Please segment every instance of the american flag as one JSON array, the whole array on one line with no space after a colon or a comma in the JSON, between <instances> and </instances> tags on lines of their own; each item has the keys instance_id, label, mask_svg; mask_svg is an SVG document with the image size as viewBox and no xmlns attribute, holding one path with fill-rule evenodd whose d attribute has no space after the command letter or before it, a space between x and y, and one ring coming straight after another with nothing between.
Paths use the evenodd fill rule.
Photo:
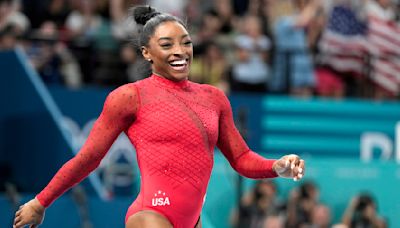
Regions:
<instances>
[{"instance_id":1,"label":"american flag","mask_svg":"<svg viewBox=\"0 0 400 228\"><path fill-rule=\"evenodd\" d=\"M397 95L400 90L400 36L400 29L397 24L392 21L387 20L377 17L374 15L368 15L369 29L368 38L369 48L369 52L372 57L371 60L372 71L370 76L373 81L390 92Z\"/></svg>"},{"instance_id":2,"label":"american flag","mask_svg":"<svg viewBox=\"0 0 400 228\"><path fill-rule=\"evenodd\" d=\"M370 79L379 86L394 95L398 94L400 90L400 28L396 24L374 15L368 15L367 20L368 23L359 20L355 12L349 6L336 6L332 9L327 26L321 38L319 45L322 54L319 59L321 63L329 66L339 72L349 72L364 76L369 76Z\"/></svg>"}]
</instances>

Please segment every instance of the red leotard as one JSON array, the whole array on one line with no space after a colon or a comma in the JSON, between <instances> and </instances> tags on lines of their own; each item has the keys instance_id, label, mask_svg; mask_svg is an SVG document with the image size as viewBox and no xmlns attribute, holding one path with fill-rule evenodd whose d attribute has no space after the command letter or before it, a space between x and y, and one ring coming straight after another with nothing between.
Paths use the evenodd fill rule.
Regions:
<instances>
[{"instance_id":1,"label":"red leotard","mask_svg":"<svg viewBox=\"0 0 400 228\"><path fill-rule=\"evenodd\" d=\"M62 167L42 192L38 193L37 198L42 205L47 207L64 192L87 176L92 170L96 168L118 135L123 131L128 135L137 152L137 158L141 174L141 189L137 198L129 208L126 216L126 220L133 214L142 210L153 210L165 216L176 228L183 228L194 227L199 217L211 172L213 164L213 156L214 146L217 145L234 169L244 176L252 178L258 178L277 177L276 173L272 169L272 165L275 160L267 160L250 150L235 127L229 102L223 92L211 86L193 83L187 80L175 82L156 75L137 82L124 85L111 92L107 98L102 112L95 124L85 144L79 153Z\"/></svg>"}]
</instances>

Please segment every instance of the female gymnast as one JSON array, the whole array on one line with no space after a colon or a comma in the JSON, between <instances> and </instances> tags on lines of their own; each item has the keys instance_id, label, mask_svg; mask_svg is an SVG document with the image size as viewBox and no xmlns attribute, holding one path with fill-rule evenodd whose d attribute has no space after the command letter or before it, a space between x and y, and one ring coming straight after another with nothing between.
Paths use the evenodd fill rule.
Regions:
<instances>
[{"instance_id":1,"label":"female gymnast","mask_svg":"<svg viewBox=\"0 0 400 228\"><path fill-rule=\"evenodd\" d=\"M76 156L64 164L48 184L36 197L20 207L15 216L14 228L30 225L36 227L43 222L45 210L57 198L70 188L78 183L97 167L120 132L125 132L136 149L138 163L141 173L141 189L136 199L128 209L125 220L126 228L144 227L179 228L201 227L200 215L213 164L213 155L216 144L235 170L242 175L251 178L271 178L279 176L297 180L302 178L305 170L304 161L296 155L287 155L277 160L267 159L250 150L234 125L230 104L223 92L212 86L193 83L188 80L190 66L193 56L192 42L185 25L180 19L170 15L160 13L148 6L137 6L132 11L135 21L142 26L138 41L144 58L151 64L151 76L138 82L126 84L114 90L107 96L103 109L83 147Z\"/></svg>"}]
</instances>

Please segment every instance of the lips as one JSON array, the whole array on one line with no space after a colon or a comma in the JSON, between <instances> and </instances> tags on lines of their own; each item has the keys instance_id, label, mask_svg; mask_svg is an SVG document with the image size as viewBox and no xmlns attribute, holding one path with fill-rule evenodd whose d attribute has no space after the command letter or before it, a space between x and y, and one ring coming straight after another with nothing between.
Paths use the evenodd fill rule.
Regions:
<instances>
[{"instance_id":1,"label":"lips","mask_svg":"<svg viewBox=\"0 0 400 228\"><path fill-rule=\"evenodd\" d=\"M186 59L180 59L178 60L174 60L169 62L170 66L176 71L185 71L188 65L188 60Z\"/></svg>"}]
</instances>

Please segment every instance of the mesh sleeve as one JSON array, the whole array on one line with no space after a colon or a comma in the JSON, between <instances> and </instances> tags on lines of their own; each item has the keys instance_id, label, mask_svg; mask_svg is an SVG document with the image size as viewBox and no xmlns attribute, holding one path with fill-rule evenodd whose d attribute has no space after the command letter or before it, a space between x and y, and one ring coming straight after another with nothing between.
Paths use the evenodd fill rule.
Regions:
<instances>
[{"instance_id":1,"label":"mesh sleeve","mask_svg":"<svg viewBox=\"0 0 400 228\"><path fill-rule=\"evenodd\" d=\"M273 171L272 166L275 160L267 159L250 150L234 124L232 111L228 98L219 90L218 100L221 108L219 124L219 134L217 146L228 160L233 168L239 173L245 177L257 179L260 178L270 178L277 177L277 174Z\"/></svg>"},{"instance_id":2,"label":"mesh sleeve","mask_svg":"<svg viewBox=\"0 0 400 228\"><path fill-rule=\"evenodd\" d=\"M96 121L85 143L77 155L63 165L48 184L36 197L43 206L47 207L57 198L70 188L78 183L83 179L88 176L90 172L97 168L103 158L119 134L128 128L134 120L139 103L137 89L133 84L127 84L116 89L107 96L102 112Z\"/></svg>"}]
</instances>

